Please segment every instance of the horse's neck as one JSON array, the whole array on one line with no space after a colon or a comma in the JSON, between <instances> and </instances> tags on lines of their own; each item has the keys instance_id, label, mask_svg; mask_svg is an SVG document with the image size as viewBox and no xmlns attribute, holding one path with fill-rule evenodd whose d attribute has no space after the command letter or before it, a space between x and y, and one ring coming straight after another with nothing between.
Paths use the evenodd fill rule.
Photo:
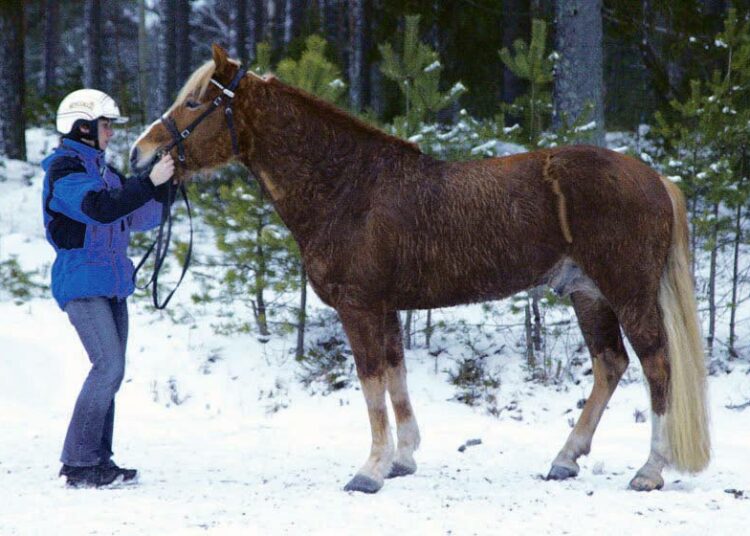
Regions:
<instances>
[{"instance_id":1,"label":"horse's neck","mask_svg":"<svg viewBox=\"0 0 750 536\"><path fill-rule=\"evenodd\" d=\"M254 148L252 158L246 163L265 188L282 218L302 247L310 238L329 226L343 212L357 209L377 181L379 169L392 163L388 159L415 158L419 153L401 155L399 144L377 134L368 132L354 121L347 125L347 117L329 116L324 112L315 113L286 95L292 102L254 111L258 114L253 134Z\"/></svg>"}]
</instances>

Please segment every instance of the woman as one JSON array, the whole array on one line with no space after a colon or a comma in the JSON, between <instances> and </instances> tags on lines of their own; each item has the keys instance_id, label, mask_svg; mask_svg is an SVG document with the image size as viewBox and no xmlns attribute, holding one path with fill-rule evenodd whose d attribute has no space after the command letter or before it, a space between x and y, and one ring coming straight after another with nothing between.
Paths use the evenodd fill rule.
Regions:
<instances>
[{"instance_id":1,"label":"woman","mask_svg":"<svg viewBox=\"0 0 750 536\"><path fill-rule=\"evenodd\" d=\"M57 253L51 274L52 294L78 333L92 365L78 397L68 429L61 458L63 465L59 475L65 476L68 486L106 486L118 480L131 481L136 477L136 470L119 468L111 459L114 418L114 398L123 378L128 330L127 297L134 292L133 265L127 255L130 230L141 231L157 226L175 165L169 155L157 162L148 174L127 179L105 162L105 151L114 133L111 124L126 122L113 99L101 91L82 89L69 94L58 107L56 126L62 137L60 145L42 163L45 173L43 196L44 220L47 238Z\"/></svg>"}]
</instances>

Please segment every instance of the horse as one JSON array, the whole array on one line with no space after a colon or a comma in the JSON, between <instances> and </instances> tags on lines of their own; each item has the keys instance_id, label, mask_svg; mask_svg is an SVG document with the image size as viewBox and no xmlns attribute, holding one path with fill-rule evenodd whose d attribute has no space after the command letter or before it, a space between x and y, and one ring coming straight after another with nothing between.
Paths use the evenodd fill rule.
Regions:
<instances>
[{"instance_id":1,"label":"horse","mask_svg":"<svg viewBox=\"0 0 750 536\"><path fill-rule=\"evenodd\" d=\"M416 145L386 133L324 101L271 76L247 73L219 46L213 45L212 58L192 74L163 118L148 127L134 143L130 156L134 169L146 169L165 150L177 152L183 163L175 175L181 182L197 171L214 168L234 159L244 165L260 183L299 246L310 284L321 300L337 311L351 346L371 426L371 449L367 460L343 489L368 493L378 492L386 479L416 472L415 452L421 439L408 391L399 310L438 308L498 299L545 283L570 298L593 363L594 385L577 422L551 465L547 480L566 480L579 474L578 457L589 454L592 438L605 408L630 360L623 342L623 332L640 360L649 390L653 420L649 456L628 485L634 490L649 491L663 487L662 470L669 464L681 472L696 473L706 468L710 457L705 365L690 269L685 201L678 187L639 160L602 148L581 145L540 150L506 157L460 162L441 161L421 152ZM397 441L394 445L386 404L387 391L394 411Z\"/></svg>"}]
</instances>

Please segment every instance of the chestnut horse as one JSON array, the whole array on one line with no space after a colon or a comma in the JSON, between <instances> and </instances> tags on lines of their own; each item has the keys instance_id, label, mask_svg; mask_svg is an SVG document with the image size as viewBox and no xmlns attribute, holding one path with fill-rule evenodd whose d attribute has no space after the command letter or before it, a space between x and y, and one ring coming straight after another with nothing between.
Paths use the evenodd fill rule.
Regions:
<instances>
[{"instance_id":1,"label":"chestnut horse","mask_svg":"<svg viewBox=\"0 0 750 536\"><path fill-rule=\"evenodd\" d=\"M692 473L705 469L710 456L704 361L689 263L685 202L678 188L638 160L598 147L572 146L468 162L444 162L423 154L415 145L382 132L323 101L274 78L240 73L232 102L234 121L228 129L220 105L182 141L185 161L176 178L183 180L196 171L216 167L236 157L259 180L299 245L310 283L322 300L337 310L351 344L370 420L372 440L369 458L344 489L373 493L381 488L385 478L414 474L420 437L407 388L398 310L436 308L502 298L537 285L548 284L559 293L570 296L593 363L594 387L574 428L552 464L548 479L565 479L578 474L577 457L589 453L592 435L629 361L620 329L632 343L649 385L652 410L652 437L648 459L629 483L634 490L651 490L663 487L662 469L668 465ZM179 129L194 122L239 72L239 65L214 44L212 59L194 72L165 116ZM135 143L130 156L136 168L147 168L164 148L175 150L172 136L176 129L156 121ZM392 439L386 405L386 390L390 396L397 424L397 444Z\"/></svg>"}]
</instances>

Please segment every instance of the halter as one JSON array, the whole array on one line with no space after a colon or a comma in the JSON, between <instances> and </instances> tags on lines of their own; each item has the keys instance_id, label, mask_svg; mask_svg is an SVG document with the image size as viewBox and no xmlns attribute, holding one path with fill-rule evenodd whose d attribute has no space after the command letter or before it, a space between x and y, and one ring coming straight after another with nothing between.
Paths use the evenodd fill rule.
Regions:
<instances>
[{"instance_id":1,"label":"halter","mask_svg":"<svg viewBox=\"0 0 750 536\"><path fill-rule=\"evenodd\" d=\"M241 66L228 86L224 86L212 77L210 81L222 91L212 102L210 107L203 112L185 128L181 132L172 118L165 114L161 116L161 121L170 133L172 137L172 142L162 149L162 153L167 153L177 146L178 160L183 167L185 166L185 151L183 142L205 118L223 104L226 96L227 102L224 108L224 113L231 139L233 152L235 156L239 155L238 141L234 126L232 104L237 87L248 70Z\"/></svg>"},{"instance_id":2,"label":"halter","mask_svg":"<svg viewBox=\"0 0 750 536\"><path fill-rule=\"evenodd\" d=\"M176 200L177 190L170 182L167 202L163 204L162 215L157 238L144 255L134 271L133 278L134 283L138 272L152 252L156 248L154 264L154 270L148 282L140 289L144 290L152 285L152 298L154 307L160 310L165 309L186 274L191 259L193 238L192 215L190 206L184 184L179 184L179 190L185 203L190 224L189 242L180 278L163 302L159 304L158 293L158 277L164 262L168 256L173 219L171 209L172 203ZM239 155L238 141L234 126L232 104L238 85L247 72L244 67L240 67L229 85L225 87L212 77L210 81L221 90L221 94L214 99L210 107L202 113L182 131L178 129L175 121L165 113L160 119L172 136L172 142L160 151L160 156L169 152L176 147L180 164L185 167L185 151L183 142L206 117L224 103L225 96L227 101L224 107L224 112L231 139L233 152L235 156Z\"/></svg>"}]
</instances>

